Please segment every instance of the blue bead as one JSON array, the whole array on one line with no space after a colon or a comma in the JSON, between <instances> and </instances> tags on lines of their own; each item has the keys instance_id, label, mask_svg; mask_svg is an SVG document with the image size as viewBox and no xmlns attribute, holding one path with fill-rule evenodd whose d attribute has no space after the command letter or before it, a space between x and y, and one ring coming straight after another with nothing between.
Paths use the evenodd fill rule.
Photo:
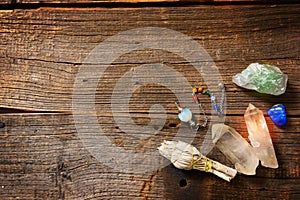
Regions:
<instances>
[{"instance_id":1,"label":"blue bead","mask_svg":"<svg viewBox=\"0 0 300 200\"><path fill-rule=\"evenodd\" d=\"M284 105L282 104L277 104L275 105L269 109L268 109L267 113L275 124L279 126L285 126L287 124L287 120L286 109Z\"/></svg>"},{"instance_id":2,"label":"blue bead","mask_svg":"<svg viewBox=\"0 0 300 200\"><path fill-rule=\"evenodd\" d=\"M215 111L218 111L219 109L218 105L214 105L213 108Z\"/></svg>"},{"instance_id":3,"label":"blue bead","mask_svg":"<svg viewBox=\"0 0 300 200\"><path fill-rule=\"evenodd\" d=\"M189 109L185 108L184 108L181 113L178 114L179 119L184 122L188 122L189 121L192 119L192 113Z\"/></svg>"}]
</instances>

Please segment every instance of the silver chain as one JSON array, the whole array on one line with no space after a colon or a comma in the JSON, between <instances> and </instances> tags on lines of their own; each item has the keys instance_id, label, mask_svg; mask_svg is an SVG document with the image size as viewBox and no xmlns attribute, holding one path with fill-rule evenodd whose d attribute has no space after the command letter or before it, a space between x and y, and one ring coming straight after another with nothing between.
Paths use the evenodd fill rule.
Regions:
<instances>
[{"instance_id":1,"label":"silver chain","mask_svg":"<svg viewBox=\"0 0 300 200\"><path fill-rule=\"evenodd\" d=\"M207 117L204 109L203 108L201 102L200 104L200 100L198 104L201 111L203 115L203 123L201 124L197 124L203 128L205 128L206 127L208 122L208 118Z\"/></svg>"},{"instance_id":2,"label":"silver chain","mask_svg":"<svg viewBox=\"0 0 300 200\"><path fill-rule=\"evenodd\" d=\"M210 90L201 91L202 94L207 95L209 96L213 105L213 109L218 113L216 114L220 117L223 117L223 112L225 97L225 87L223 83L221 81L218 85L221 92L221 98L219 104L217 103L217 99ZM205 112L196 93L194 91L193 94L193 98L195 102L199 104L200 109L201 109L205 119L204 127L206 126L207 122L207 118L205 114ZM198 88L195 89L198 90Z\"/></svg>"},{"instance_id":3,"label":"silver chain","mask_svg":"<svg viewBox=\"0 0 300 200\"><path fill-rule=\"evenodd\" d=\"M219 84L218 84L221 91L221 96L220 107L220 111L222 114L223 116L223 110L225 98L225 88L224 84L220 82Z\"/></svg>"}]
</instances>

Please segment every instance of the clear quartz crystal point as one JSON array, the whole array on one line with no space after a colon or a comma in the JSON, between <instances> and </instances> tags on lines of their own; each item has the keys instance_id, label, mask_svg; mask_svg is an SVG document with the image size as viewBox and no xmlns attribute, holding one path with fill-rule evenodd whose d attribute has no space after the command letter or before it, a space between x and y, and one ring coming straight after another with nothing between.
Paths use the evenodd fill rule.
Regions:
<instances>
[{"instance_id":1,"label":"clear quartz crystal point","mask_svg":"<svg viewBox=\"0 0 300 200\"><path fill-rule=\"evenodd\" d=\"M266 167L274 168L278 168L278 164L274 149L272 142L266 122L262 111L257 108L254 105L250 104L249 105L244 115L245 120L249 135L249 139L254 149L257 156L261 162L262 165Z\"/></svg>"},{"instance_id":2,"label":"clear quartz crystal point","mask_svg":"<svg viewBox=\"0 0 300 200\"><path fill-rule=\"evenodd\" d=\"M234 129L226 125L222 124L214 124L212 127L212 136L213 142L218 149L235 165L235 169L239 172L248 175L256 175L256 169L259 163L259 160L256 155L253 149L247 141Z\"/></svg>"}]
</instances>

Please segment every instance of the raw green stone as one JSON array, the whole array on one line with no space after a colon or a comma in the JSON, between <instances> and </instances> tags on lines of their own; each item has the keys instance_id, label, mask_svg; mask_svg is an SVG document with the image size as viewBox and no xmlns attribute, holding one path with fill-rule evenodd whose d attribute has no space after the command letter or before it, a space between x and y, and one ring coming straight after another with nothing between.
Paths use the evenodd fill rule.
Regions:
<instances>
[{"instance_id":1,"label":"raw green stone","mask_svg":"<svg viewBox=\"0 0 300 200\"><path fill-rule=\"evenodd\" d=\"M265 64L253 63L252 63L244 70L240 73L239 73L234 76L233 75L232 81L239 86L247 89L256 90L257 92L275 95L280 95L284 93L286 89L288 77L285 73L284 75L279 68L275 66Z\"/></svg>"}]
</instances>

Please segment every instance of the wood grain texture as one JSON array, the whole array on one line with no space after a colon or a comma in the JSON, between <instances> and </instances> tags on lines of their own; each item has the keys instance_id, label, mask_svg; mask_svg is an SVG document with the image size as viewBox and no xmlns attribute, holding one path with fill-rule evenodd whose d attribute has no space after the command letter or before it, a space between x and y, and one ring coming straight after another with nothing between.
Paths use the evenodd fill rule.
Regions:
<instances>
[{"instance_id":1,"label":"wood grain texture","mask_svg":"<svg viewBox=\"0 0 300 200\"><path fill-rule=\"evenodd\" d=\"M1 116L1 120L6 122L6 128L1 130L1 153L0 176L1 183L0 198L3 199L101 199L126 199L131 197L134 199L142 199L142 193L143 185L150 179L151 175L142 175L119 173L105 165L109 163L102 163L98 161L89 154L82 144L74 126L73 120L71 115L52 114L35 114L19 115L15 115ZM159 194L151 190L152 194L146 194L154 197L164 193L157 187Z\"/></svg>"},{"instance_id":2,"label":"wood grain texture","mask_svg":"<svg viewBox=\"0 0 300 200\"><path fill-rule=\"evenodd\" d=\"M299 6L290 5L274 6L209 7L151 8L114 9L112 13L110 9L81 9L77 10L67 9L16 10L9 12L0 12L1 18L1 66L0 83L2 88L0 92L0 103L3 107L36 111L71 112L73 85L78 71L82 62L89 53L100 43L111 36L126 30L141 27L164 27L181 32L191 37L206 49L215 62L222 76L227 88L227 96L228 114L237 114L244 112L244 108L249 102L260 104L265 109L278 101L278 97L263 95L236 87L231 81L232 76L241 71L253 62L262 62L276 65L289 75L289 86L285 94L280 98L284 98L289 114L294 115L299 115L299 102L294 100L299 98L299 19ZM154 63L162 63L167 64L182 73L192 85L205 84L200 74L195 73L191 65L182 58L166 52L144 50L146 51L136 51L122 56L117 60L106 70L106 74L100 83L106 83L97 89L96 102L103 104L110 103L111 94L116 82L124 73L141 64ZM162 92L171 104L176 99L170 91L155 87L147 95L146 103L156 101L159 97L150 93ZM204 103L210 102L208 99L203 99Z\"/></svg>"},{"instance_id":3,"label":"wood grain texture","mask_svg":"<svg viewBox=\"0 0 300 200\"><path fill-rule=\"evenodd\" d=\"M64 114L43 114L34 113L30 114L2 114L0 120L6 123L6 127L0 130L1 143L0 178L1 182L0 199L7 199L50 199L163 199L210 199L229 198L260 199L265 198L298 199L300 182L299 175L299 132L300 126L298 118L289 117L289 126L284 129L277 128L267 117L267 122L272 134L272 138L280 167L278 169L258 168L256 176L250 176L238 175L230 184L210 174L196 171L189 172L178 170L171 166L143 175L121 172L107 167L111 163L104 163L92 156L87 150L83 144L74 125L73 116ZM127 148L135 149L136 153L144 150L137 146L147 146L146 142L141 140L136 143L128 140L127 136L119 130L111 127L115 126L112 116L102 117L101 122L111 141L117 145L121 141L128 144ZM166 125L154 140L155 141L145 153L155 150L166 137L164 133L168 130L171 134L175 134L178 128ZM231 117L227 122L245 137L247 136L246 129L241 116ZM213 150L209 156L222 162L226 162L220 152ZM203 132L199 131L193 145L200 147L199 137ZM169 118L179 124L176 113L169 115ZM187 186L180 186L181 180L186 180ZM87 122L86 126L94 126Z\"/></svg>"},{"instance_id":4,"label":"wood grain texture","mask_svg":"<svg viewBox=\"0 0 300 200\"><path fill-rule=\"evenodd\" d=\"M0 199L176 199L300 199L299 158L300 149L299 100L300 86L299 73L299 52L300 9L299 5L279 5L275 6L261 5L229 6L158 7L124 8L45 8L26 10L0 10L0 107L5 108L0 117L0 121L6 123L5 128L0 129ZM226 124L232 126L246 138L247 134L243 118L243 114L249 102L264 110L277 103L284 103L288 111L289 126L282 128L277 127L266 117L279 163L279 169L258 168L256 176L237 176L230 184L212 175L194 171L186 172L169 166L147 174L138 174L122 172L107 167L111 162L101 162L92 155L83 144L75 125L72 107L72 98L76 76L85 58L97 45L109 37L126 30L151 26L167 28L181 32L191 37L206 49L216 64L226 86L227 106ZM129 151L148 153L154 151L163 139L172 139L181 126L188 132L189 128L179 122L174 102L178 98L168 88L153 84L139 85L131 97L129 106L130 114L137 127L150 124L149 110L152 105L160 103L166 110L167 122L158 134L147 139L139 139L122 131L114 119L114 114L126 117L123 112L111 113L111 101L113 90L125 95L127 84L120 88L115 88L117 81L125 74L143 64L162 63L176 70L185 77L191 85L205 85L204 78L185 59L166 51L146 49L125 54L120 57L107 69L99 82L95 95L95 109L99 123L103 128L105 135L112 143ZM240 72L252 62L262 62L276 65L289 76L288 88L285 94L278 97L264 95L237 87L231 81L232 75ZM223 162L229 164L222 154L215 149L208 156ZM198 147L202 144L205 130L199 131L195 138L193 144ZM211 107L209 99L201 96L201 101L211 120L210 111ZM182 92L187 95L182 104L190 102L190 87ZM81 125L88 128L96 125L87 119ZM82 97L83 102L88 103L89 99ZM87 87L87 92L93 90ZM211 79L217 78L212 74Z\"/></svg>"},{"instance_id":5,"label":"wood grain texture","mask_svg":"<svg viewBox=\"0 0 300 200\"><path fill-rule=\"evenodd\" d=\"M0 4L9 4L12 3L8 0L0 0Z\"/></svg>"},{"instance_id":6,"label":"wood grain texture","mask_svg":"<svg viewBox=\"0 0 300 200\"><path fill-rule=\"evenodd\" d=\"M297 0L276 0L271 1L261 0L0 0L0 4L11 4L18 5L25 4L23 5L34 4L42 4L40 5L47 4L83 4L90 3L88 4L115 3L164 3L162 2L174 3L225 3L272 3L272 2L277 4L280 3L297 3Z\"/></svg>"}]
</instances>

